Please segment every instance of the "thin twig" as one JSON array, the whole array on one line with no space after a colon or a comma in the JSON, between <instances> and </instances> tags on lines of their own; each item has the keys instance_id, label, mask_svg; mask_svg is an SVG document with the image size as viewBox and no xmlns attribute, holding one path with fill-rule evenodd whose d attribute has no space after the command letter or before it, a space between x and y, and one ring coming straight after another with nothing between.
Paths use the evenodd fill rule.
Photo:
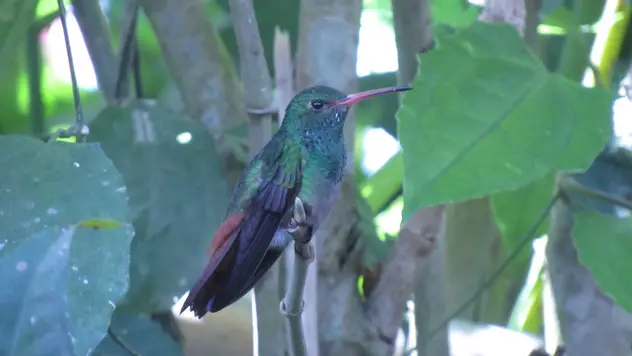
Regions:
<instances>
[{"instance_id":1,"label":"thin twig","mask_svg":"<svg viewBox=\"0 0 632 356\"><path fill-rule=\"evenodd\" d=\"M304 207L300 199L296 198L294 206L294 213L293 222L291 230L294 241L294 245L295 255L293 268L291 270L291 275L286 293L280 305L280 311L286 318L286 322L290 338L290 355L295 356L306 356L307 352L304 333L301 318L304 306L303 294L309 265L314 261L314 256L313 247L310 243L311 237L311 231L305 224L307 219Z\"/></svg>"},{"instance_id":2,"label":"thin twig","mask_svg":"<svg viewBox=\"0 0 632 356\"><path fill-rule=\"evenodd\" d=\"M144 93L143 89L141 73L140 56L138 44L135 40L134 51L134 55L132 61L133 73L134 77L135 95L136 98L139 99L144 97Z\"/></svg>"},{"instance_id":3,"label":"thin twig","mask_svg":"<svg viewBox=\"0 0 632 356\"><path fill-rule=\"evenodd\" d=\"M272 134L271 116L264 111L273 105L272 82L266 60L252 0L229 0L230 12L234 28L239 55L239 62L242 86L244 90L244 105L249 114L248 137L249 156L254 157L265 145L269 141ZM283 321L280 315L270 308L270 303L278 303L279 279L279 265L275 264L267 274L255 285L254 292L255 301L252 313L256 313L257 323L253 331L257 333L257 341L254 346L256 354L263 356L283 353ZM259 115L257 111L264 113Z\"/></svg>"},{"instance_id":4,"label":"thin twig","mask_svg":"<svg viewBox=\"0 0 632 356\"><path fill-rule=\"evenodd\" d=\"M46 131L44 116L44 105L41 91L42 87L41 78L41 58L39 36L40 29L31 25L27 32L26 51L27 49L27 65L29 96L29 114L31 122L31 133L36 137L41 137Z\"/></svg>"},{"instance_id":5,"label":"thin twig","mask_svg":"<svg viewBox=\"0 0 632 356\"><path fill-rule=\"evenodd\" d=\"M117 72L115 88L115 97L119 102L128 96L129 82L129 68L133 61L136 48L136 28L139 9L139 5L137 0L127 0L125 3L125 16L123 20L123 23L117 58Z\"/></svg>"},{"instance_id":6,"label":"thin twig","mask_svg":"<svg viewBox=\"0 0 632 356\"><path fill-rule=\"evenodd\" d=\"M111 37L107 23L98 0L72 0L73 11L81 30L92 61L99 86L100 91L107 103L113 103L115 98L114 96L115 86L115 57L111 41Z\"/></svg>"},{"instance_id":7,"label":"thin twig","mask_svg":"<svg viewBox=\"0 0 632 356\"><path fill-rule=\"evenodd\" d=\"M573 178L567 175L561 175L558 182L561 191L567 195L570 193L580 194L587 197L596 199L631 210L632 210L632 202L626 200L592 188L583 185Z\"/></svg>"},{"instance_id":8,"label":"thin twig","mask_svg":"<svg viewBox=\"0 0 632 356\"><path fill-rule=\"evenodd\" d=\"M60 19L64 35L65 45L68 58L69 70L70 70L76 119L75 125L67 131L74 136L78 142L84 141L86 136L89 132L86 125L85 125L79 91L75 71L67 25L66 20L66 9L63 0L57 0L58 4Z\"/></svg>"},{"instance_id":9,"label":"thin twig","mask_svg":"<svg viewBox=\"0 0 632 356\"><path fill-rule=\"evenodd\" d=\"M142 356L139 352L135 351L129 344L124 341L121 337L117 335L111 327L109 327L108 330L108 334L116 344L117 344L132 356Z\"/></svg>"}]
</instances>

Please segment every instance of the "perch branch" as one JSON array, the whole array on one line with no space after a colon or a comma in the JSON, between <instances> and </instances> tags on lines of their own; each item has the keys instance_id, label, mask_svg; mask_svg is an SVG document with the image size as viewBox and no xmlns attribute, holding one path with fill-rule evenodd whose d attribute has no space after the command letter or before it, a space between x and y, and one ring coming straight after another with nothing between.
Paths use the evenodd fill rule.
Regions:
<instances>
[{"instance_id":1,"label":"perch branch","mask_svg":"<svg viewBox=\"0 0 632 356\"><path fill-rule=\"evenodd\" d=\"M116 68L114 64L116 61L111 43L111 39L107 24L98 1L94 0L73 0L72 2L75 17L81 30L94 67L95 72L99 85L100 91L106 102L110 104L116 101L115 92Z\"/></svg>"},{"instance_id":2,"label":"perch branch","mask_svg":"<svg viewBox=\"0 0 632 356\"><path fill-rule=\"evenodd\" d=\"M293 356L303 356L307 355L306 346L301 317L304 305L303 294L309 265L314 259L314 254L313 247L310 243L311 237L311 230L306 224L307 219L304 207L298 196L295 200L293 217L289 229L294 241L295 258L288 287L285 296L281 302L280 307L281 313L286 316L288 329L290 336L290 354Z\"/></svg>"},{"instance_id":3,"label":"perch branch","mask_svg":"<svg viewBox=\"0 0 632 356\"><path fill-rule=\"evenodd\" d=\"M120 101L126 98L128 94L129 84L129 77L128 73L136 51L136 27L139 9L138 0L126 0L125 5L124 16L117 61L117 72L115 88L115 98Z\"/></svg>"},{"instance_id":4,"label":"perch branch","mask_svg":"<svg viewBox=\"0 0 632 356\"><path fill-rule=\"evenodd\" d=\"M65 46L70 70L76 119L75 124L70 128L66 130L58 130L57 133L52 136L50 141L55 141L57 137L61 137L63 135L70 136L74 136L78 142L84 141L85 137L89 134L88 126L85 125L79 91L75 72L71 49L66 19L66 9L63 0L57 0L58 4L59 14L64 36Z\"/></svg>"},{"instance_id":5,"label":"perch branch","mask_svg":"<svg viewBox=\"0 0 632 356\"><path fill-rule=\"evenodd\" d=\"M562 192L567 194L572 193L580 194L587 197L601 200L627 209L632 210L632 202L626 200L592 188L583 185L573 178L567 175L563 175L559 177L558 184Z\"/></svg>"},{"instance_id":6,"label":"perch branch","mask_svg":"<svg viewBox=\"0 0 632 356\"><path fill-rule=\"evenodd\" d=\"M244 103L249 116L248 135L250 157L254 157L264 146L269 140L271 136L271 115L267 112L273 103L272 84L264 53L255 12L252 0L229 0L230 12L235 31L236 39L239 55L240 75L244 92ZM283 324L282 317L271 308L271 304L277 304L279 299L279 264L275 264L267 274L255 285L254 292L255 301L252 312L256 314L257 324L253 331L257 333L255 348L255 353L265 356L271 354L283 353Z\"/></svg>"}]
</instances>

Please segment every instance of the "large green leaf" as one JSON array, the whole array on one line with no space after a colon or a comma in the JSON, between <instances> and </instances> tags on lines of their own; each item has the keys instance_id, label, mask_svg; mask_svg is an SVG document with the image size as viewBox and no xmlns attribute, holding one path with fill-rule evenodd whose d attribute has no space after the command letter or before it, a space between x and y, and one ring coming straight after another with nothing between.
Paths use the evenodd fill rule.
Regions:
<instances>
[{"instance_id":1,"label":"large green leaf","mask_svg":"<svg viewBox=\"0 0 632 356\"><path fill-rule=\"evenodd\" d=\"M466 27L471 25L476 19L478 15L477 9L466 1L462 0L431 0L430 4L431 6L432 19L435 24L440 24L449 25L455 27Z\"/></svg>"},{"instance_id":2,"label":"large green leaf","mask_svg":"<svg viewBox=\"0 0 632 356\"><path fill-rule=\"evenodd\" d=\"M111 328L115 336L121 340L128 348L141 355L162 356L179 356L184 355L181 348L168 334L164 333L159 324L152 321L149 315L130 314L117 310L112 317ZM118 343L114 340L112 335L108 335L93 353L94 356L125 356L129 355L129 351L125 349Z\"/></svg>"},{"instance_id":3,"label":"large green leaf","mask_svg":"<svg viewBox=\"0 0 632 356\"><path fill-rule=\"evenodd\" d=\"M128 188L136 235L132 245L132 259L129 292L121 306L148 313L169 310L176 299L190 288L199 275L207 258L205 252L212 236L224 215L230 192L212 139L202 124L178 115L152 101L135 101L124 108L111 107L104 109L92 122L90 139L101 143L104 150L121 172Z\"/></svg>"},{"instance_id":4,"label":"large green leaf","mask_svg":"<svg viewBox=\"0 0 632 356\"><path fill-rule=\"evenodd\" d=\"M4 286L0 291L0 355L86 355L97 346L106 332L115 303L127 292L130 243L133 235L131 224L126 224L128 213L126 191L119 174L97 144L74 144L59 142L47 144L33 138L13 136L0 137L0 186L3 190L0 199L0 277ZM78 228L74 226L84 220Z\"/></svg>"},{"instance_id":5,"label":"large green leaf","mask_svg":"<svg viewBox=\"0 0 632 356\"><path fill-rule=\"evenodd\" d=\"M403 94L403 105L398 112L399 132L404 157L404 175L405 217L419 207L444 203L462 201L521 187L555 170L574 171L586 169L605 144L611 131L611 93L600 89L587 89L559 75L549 73L527 47L514 28L506 24L491 24L478 22L468 28L438 37L438 48L421 56L419 73L413 83L414 90Z\"/></svg>"},{"instance_id":6,"label":"large green leaf","mask_svg":"<svg viewBox=\"0 0 632 356\"><path fill-rule=\"evenodd\" d=\"M573 233L574 243L578 253L579 261L591 271L597 283L604 293L612 297L615 302L632 313L632 286L629 282L632 269L632 218L623 219L608 215L583 210L574 213L574 224Z\"/></svg>"}]
</instances>

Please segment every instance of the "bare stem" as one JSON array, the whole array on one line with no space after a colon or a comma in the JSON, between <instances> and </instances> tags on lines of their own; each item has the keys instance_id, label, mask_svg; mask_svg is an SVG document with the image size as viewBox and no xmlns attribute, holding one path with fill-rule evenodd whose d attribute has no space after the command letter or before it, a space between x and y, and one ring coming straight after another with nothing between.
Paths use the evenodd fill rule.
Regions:
<instances>
[{"instance_id":1,"label":"bare stem","mask_svg":"<svg viewBox=\"0 0 632 356\"><path fill-rule=\"evenodd\" d=\"M126 0L125 5L125 16L123 20L123 24L119 46L117 65L117 72L115 88L115 98L120 101L128 96L129 82L129 70L136 51L136 29L139 7L137 0Z\"/></svg>"},{"instance_id":2,"label":"bare stem","mask_svg":"<svg viewBox=\"0 0 632 356\"><path fill-rule=\"evenodd\" d=\"M74 67L66 19L66 9L63 0L58 0L58 5L60 18L64 35L65 44L71 77L73 96L75 108L76 120L74 127L69 130L73 136L75 136L78 142L85 140L85 136L89 133L85 124L83 114L79 91Z\"/></svg>"},{"instance_id":3,"label":"bare stem","mask_svg":"<svg viewBox=\"0 0 632 356\"><path fill-rule=\"evenodd\" d=\"M310 244L311 236L311 230L305 224L307 219L304 207L300 199L296 198L294 206L293 228L291 230L294 241L294 248L295 254L288 287L285 296L281 302L280 307L280 312L286 316L286 323L289 334L290 344L290 355L295 356L307 356L307 351L304 332L302 325L302 314L304 306L303 294L309 265L314 259L314 254L313 245Z\"/></svg>"},{"instance_id":4,"label":"bare stem","mask_svg":"<svg viewBox=\"0 0 632 356\"><path fill-rule=\"evenodd\" d=\"M29 114L31 121L31 132L36 137L40 137L45 134L46 128L44 118L44 105L42 99L41 88L41 57L39 45L39 34L40 28L32 26L27 30L27 42L26 42L29 91Z\"/></svg>"}]
</instances>

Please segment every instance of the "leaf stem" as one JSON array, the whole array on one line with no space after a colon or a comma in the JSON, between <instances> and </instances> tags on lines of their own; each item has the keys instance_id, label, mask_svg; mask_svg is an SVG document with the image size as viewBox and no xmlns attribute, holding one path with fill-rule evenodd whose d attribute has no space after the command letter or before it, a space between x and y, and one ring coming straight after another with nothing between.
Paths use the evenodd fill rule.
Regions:
<instances>
[{"instance_id":1,"label":"leaf stem","mask_svg":"<svg viewBox=\"0 0 632 356\"><path fill-rule=\"evenodd\" d=\"M286 293L280 304L280 311L286 318L286 323L289 335L289 347L290 355L295 356L302 356L307 355L305 336L302 325L302 314L304 306L303 294L309 265L314 261L314 251L313 247L310 243L311 237L311 230L305 225L306 219L305 209L300 199L296 198L294 206L294 215L293 222L296 225L292 232L295 253L291 271L291 275Z\"/></svg>"},{"instance_id":2,"label":"leaf stem","mask_svg":"<svg viewBox=\"0 0 632 356\"><path fill-rule=\"evenodd\" d=\"M125 99L128 95L129 83L128 76L130 65L134 60L136 49L136 30L139 8L138 0L127 0L125 3L125 15L123 22L117 61L117 73L115 85L115 97L118 101Z\"/></svg>"},{"instance_id":3,"label":"leaf stem","mask_svg":"<svg viewBox=\"0 0 632 356\"><path fill-rule=\"evenodd\" d=\"M136 351L119 336L117 335L111 327L109 327L108 330L108 334L116 344L117 344L126 351L132 356L142 356L141 354Z\"/></svg>"},{"instance_id":4,"label":"leaf stem","mask_svg":"<svg viewBox=\"0 0 632 356\"><path fill-rule=\"evenodd\" d=\"M62 26L66 50L71 78L76 119L74 127L73 134L79 142L84 141L87 134L89 133L85 124L80 97L72 54L66 19L66 9L63 0L57 0L60 19Z\"/></svg>"},{"instance_id":5,"label":"leaf stem","mask_svg":"<svg viewBox=\"0 0 632 356\"><path fill-rule=\"evenodd\" d=\"M628 209L632 211L632 202L620 198L598 190L583 185L573 178L567 175L562 175L559 179L559 186L562 192L567 194L570 193L576 193L587 197L596 199Z\"/></svg>"}]
</instances>

